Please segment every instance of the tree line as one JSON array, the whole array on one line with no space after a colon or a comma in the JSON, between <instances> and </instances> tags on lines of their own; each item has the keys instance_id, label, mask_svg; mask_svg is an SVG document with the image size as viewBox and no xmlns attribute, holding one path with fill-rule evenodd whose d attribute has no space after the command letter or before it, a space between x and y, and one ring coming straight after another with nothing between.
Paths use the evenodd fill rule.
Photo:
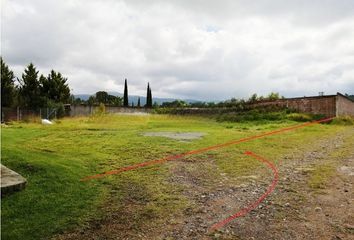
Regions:
<instances>
[{"instance_id":1,"label":"tree line","mask_svg":"<svg viewBox=\"0 0 354 240\"><path fill-rule=\"evenodd\" d=\"M61 73L54 70L51 70L47 77L40 73L32 63L27 66L22 74L21 78L16 78L13 72L0 56L1 66L1 107L12 107L17 106L34 110L40 108L60 108L63 112L63 103L69 103L71 98L70 89L67 82L67 78L63 77Z\"/></svg>"},{"instance_id":2,"label":"tree line","mask_svg":"<svg viewBox=\"0 0 354 240\"><path fill-rule=\"evenodd\" d=\"M93 95L89 97L86 101L79 98L75 98L72 102L74 104L78 104L97 105L101 104L113 106L126 107L143 107L149 108L153 107L152 90L151 92L151 88L149 82L147 86L146 104L143 106L141 104L140 96L135 104L133 101L129 104L128 88L128 83L126 78L124 84L124 92L123 97L122 97L111 95L105 91L99 91L97 92Z\"/></svg>"},{"instance_id":3,"label":"tree line","mask_svg":"<svg viewBox=\"0 0 354 240\"><path fill-rule=\"evenodd\" d=\"M123 98L118 96L111 95L104 91L99 91L94 95L89 97L89 99L85 101L79 98L75 98L71 93L67 80L60 72L53 70L46 76L39 74L39 72L32 62L28 65L27 65L22 74L21 78L15 77L14 73L5 62L2 57L0 57L1 65L1 107L19 107L34 110L41 108L56 108L62 115L64 112L64 104L84 104L95 105L102 104L114 106L135 107L133 102L129 106L128 97L128 88L127 79L125 79L124 94ZM146 103L143 107L152 108L152 95L150 85L148 82L147 89ZM139 97L136 107L141 107L141 102Z\"/></svg>"},{"instance_id":4,"label":"tree line","mask_svg":"<svg viewBox=\"0 0 354 240\"><path fill-rule=\"evenodd\" d=\"M218 108L233 107L241 109L244 108L245 105L258 102L259 101L275 100L284 98L284 96L282 96L278 93L276 92L272 92L265 96L259 96L255 93L248 99L240 99L232 98L228 100L217 102L203 102L201 101L188 103L188 102L181 100L177 100L170 102L165 102L161 104L161 107L166 108Z\"/></svg>"}]
</instances>

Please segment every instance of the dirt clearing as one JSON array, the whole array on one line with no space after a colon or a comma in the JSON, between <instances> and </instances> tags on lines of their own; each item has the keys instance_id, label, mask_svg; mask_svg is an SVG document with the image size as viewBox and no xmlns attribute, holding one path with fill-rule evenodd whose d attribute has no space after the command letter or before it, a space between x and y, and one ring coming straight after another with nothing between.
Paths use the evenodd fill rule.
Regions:
<instances>
[{"instance_id":1,"label":"dirt clearing","mask_svg":"<svg viewBox=\"0 0 354 240\"><path fill-rule=\"evenodd\" d=\"M206 135L205 133L199 132L147 132L143 134L143 136L158 137L163 137L175 139L184 141L188 141L192 140L199 139Z\"/></svg>"},{"instance_id":2,"label":"dirt clearing","mask_svg":"<svg viewBox=\"0 0 354 240\"><path fill-rule=\"evenodd\" d=\"M113 203L108 203L106 210L107 214L103 219L91 222L86 229L60 235L56 239L326 239L330 240L353 239L354 199L353 177L354 159L353 139L354 129L339 132L336 135L314 142L309 146L300 146L276 160L279 173L279 182L274 192L270 195L255 209L245 216L236 219L217 231L210 232L210 226L228 217L258 199L267 189L272 179L272 173L261 164L254 174L241 176L231 176L223 172L217 165L213 154L189 156L166 163L170 176L167 180L176 193L186 199L188 203L179 213L174 213L163 219L159 219L145 210L154 199L147 200L144 196L145 190L132 190L131 195L124 199L125 207L118 209L111 208ZM131 185L126 188L132 189Z\"/></svg>"}]
</instances>

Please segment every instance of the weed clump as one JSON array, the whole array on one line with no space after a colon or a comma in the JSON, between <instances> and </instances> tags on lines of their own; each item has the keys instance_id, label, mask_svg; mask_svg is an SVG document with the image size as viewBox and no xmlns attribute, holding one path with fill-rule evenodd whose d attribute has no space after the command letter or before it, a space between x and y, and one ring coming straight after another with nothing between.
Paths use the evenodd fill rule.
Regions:
<instances>
[{"instance_id":1,"label":"weed clump","mask_svg":"<svg viewBox=\"0 0 354 240\"><path fill-rule=\"evenodd\" d=\"M332 121L331 123L336 125L340 125L349 126L354 125L354 118L349 116L343 116L341 117L337 117L333 120Z\"/></svg>"},{"instance_id":2,"label":"weed clump","mask_svg":"<svg viewBox=\"0 0 354 240\"><path fill-rule=\"evenodd\" d=\"M103 103L99 103L101 104L95 109L94 115L97 116L101 116L105 115L106 111L105 105Z\"/></svg>"}]
</instances>

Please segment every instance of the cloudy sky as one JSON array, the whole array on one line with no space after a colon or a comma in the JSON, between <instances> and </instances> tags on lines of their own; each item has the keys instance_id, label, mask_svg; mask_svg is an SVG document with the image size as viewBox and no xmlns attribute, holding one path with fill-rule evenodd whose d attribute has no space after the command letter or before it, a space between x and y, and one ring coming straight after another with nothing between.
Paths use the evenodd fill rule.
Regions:
<instances>
[{"instance_id":1,"label":"cloudy sky","mask_svg":"<svg viewBox=\"0 0 354 240\"><path fill-rule=\"evenodd\" d=\"M271 91L276 91L287 97L316 95L322 91L329 95L338 92L354 94L354 0L219 0L128 0L124 1L114 0L2 0L1 12L1 55L18 77L29 62L33 62L45 76L53 68L67 77L70 87L74 93L94 93L99 90L123 92L124 77L128 79L130 93L144 95L147 82L151 84L154 96L188 98L207 100L220 100L232 97L248 97L253 93L265 94Z\"/></svg>"}]
</instances>

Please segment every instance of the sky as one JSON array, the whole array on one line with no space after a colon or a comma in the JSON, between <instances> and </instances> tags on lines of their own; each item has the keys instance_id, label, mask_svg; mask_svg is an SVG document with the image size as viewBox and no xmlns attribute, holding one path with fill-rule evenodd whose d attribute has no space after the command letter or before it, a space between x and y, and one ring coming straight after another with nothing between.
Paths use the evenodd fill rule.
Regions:
<instances>
[{"instance_id":1,"label":"sky","mask_svg":"<svg viewBox=\"0 0 354 240\"><path fill-rule=\"evenodd\" d=\"M150 81L153 97L167 97L195 99L208 101L235 98L247 98L254 93L265 95L270 92L278 92L285 97L308 96L318 95L318 93L333 94L337 92L354 94L354 0L217 0L128 0L124 1L116 0L1 0L1 56L19 78L25 68L31 61L43 75L47 75L51 69L61 72L67 79L73 94L92 94L98 91L123 92L124 79L128 78L129 94L146 95L146 84Z\"/></svg>"}]
</instances>

